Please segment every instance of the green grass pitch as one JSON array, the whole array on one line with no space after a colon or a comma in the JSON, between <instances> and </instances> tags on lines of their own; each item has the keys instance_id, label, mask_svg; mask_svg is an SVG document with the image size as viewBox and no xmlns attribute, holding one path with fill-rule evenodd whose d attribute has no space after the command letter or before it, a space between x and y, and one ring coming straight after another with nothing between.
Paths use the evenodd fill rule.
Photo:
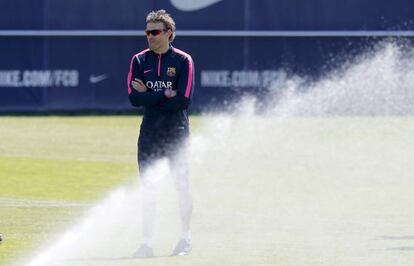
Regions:
<instances>
[{"instance_id":1,"label":"green grass pitch","mask_svg":"<svg viewBox=\"0 0 414 266\"><path fill-rule=\"evenodd\" d=\"M166 231L177 224L171 222L170 213L160 212L159 232L155 240L168 239L164 243L156 244L157 258L146 260L125 259L140 241L122 235L91 257L61 262L56 265L69 266L194 265L376 265L412 265L414 261L414 163L414 119L410 117L363 117L291 118L210 116L191 118L194 150L196 154L191 157L191 187L194 199L194 211L192 225L194 248L189 256L182 258L165 257L176 240ZM108 192L119 186L130 186L137 181L136 146L140 118L135 116L31 117L5 117L0 117L0 231L4 236L4 241L0 246L0 265L13 266L28 258L42 246L63 233L88 212L89 208L107 196ZM120 226L128 221L120 221Z\"/></svg>"},{"instance_id":2,"label":"green grass pitch","mask_svg":"<svg viewBox=\"0 0 414 266\"><path fill-rule=\"evenodd\" d=\"M115 186L129 181L136 172L135 156L136 150L135 144L138 132L139 118L134 117L0 117L0 137L1 141L0 152L0 231L4 236L4 242L0 247L0 266L11 262L35 248L43 241L74 220L83 211L82 205L89 204L101 198L105 192Z\"/></svg>"}]
</instances>

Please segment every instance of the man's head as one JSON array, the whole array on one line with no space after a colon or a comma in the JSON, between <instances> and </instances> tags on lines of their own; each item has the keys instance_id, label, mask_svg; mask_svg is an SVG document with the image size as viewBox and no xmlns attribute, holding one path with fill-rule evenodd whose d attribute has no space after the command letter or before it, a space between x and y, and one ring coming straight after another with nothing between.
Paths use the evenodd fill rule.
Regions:
<instances>
[{"instance_id":1,"label":"man's head","mask_svg":"<svg viewBox=\"0 0 414 266\"><path fill-rule=\"evenodd\" d=\"M175 23L171 16L165 10L161 9L162 10L153 11L148 14L146 18L147 25L145 32L147 37L149 48L155 52L159 53L164 52L169 47L169 43L172 42L175 36Z\"/></svg>"}]
</instances>

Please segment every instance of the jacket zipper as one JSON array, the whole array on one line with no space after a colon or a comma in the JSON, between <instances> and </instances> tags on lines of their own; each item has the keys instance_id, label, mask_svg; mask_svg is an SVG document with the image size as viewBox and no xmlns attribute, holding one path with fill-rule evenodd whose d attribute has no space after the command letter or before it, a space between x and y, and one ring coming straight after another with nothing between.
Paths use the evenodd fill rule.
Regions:
<instances>
[{"instance_id":1,"label":"jacket zipper","mask_svg":"<svg viewBox=\"0 0 414 266\"><path fill-rule=\"evenodd\" d=\"M160 77L160 73L161 61L161 55L158 55L158 77Z\"/></svg>"}]
</instances>

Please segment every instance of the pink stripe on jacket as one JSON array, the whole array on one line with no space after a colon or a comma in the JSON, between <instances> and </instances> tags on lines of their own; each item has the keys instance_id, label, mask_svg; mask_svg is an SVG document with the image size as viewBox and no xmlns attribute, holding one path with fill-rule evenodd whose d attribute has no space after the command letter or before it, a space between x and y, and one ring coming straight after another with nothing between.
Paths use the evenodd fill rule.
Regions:
<instances>
[{"instance_id":1,"label":"pink stripe on jacket","mask_svg":"<svg viewBox=\"0 0 414 266\"><path fill-rule=\"evenodd\" d=\"M191 92L192 88L193 78L194 64L191 56L183 51L180 50L176 48L173 48L176 53L184 55L188 60L188 79L185 92L185 97L188 98L190 97Z\"/></svg>"}]
</instances>

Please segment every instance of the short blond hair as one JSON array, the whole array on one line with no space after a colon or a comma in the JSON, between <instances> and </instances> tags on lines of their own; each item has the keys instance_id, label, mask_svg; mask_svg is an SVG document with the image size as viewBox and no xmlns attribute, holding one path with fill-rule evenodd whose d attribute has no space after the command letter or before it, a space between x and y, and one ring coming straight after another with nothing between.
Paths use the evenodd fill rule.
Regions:
<instances>
[{"instance_id":1,"label":"short blond hair","mask_svg":"<svg viewBox=\"0 0 414 266\"><path fill-rule=\"evenodd\" d=\"M176 29L175 22L169 13L168 13L163 9L159 9L161 10L152 11L147 15L146 20L147 23L151 22L154 23L162 22L167 30L169 30L168 29L172 31L172 35L170 36L169 40L171 43L174 39L175 37L175 31Z\"/></svg>"}]
</instances>

